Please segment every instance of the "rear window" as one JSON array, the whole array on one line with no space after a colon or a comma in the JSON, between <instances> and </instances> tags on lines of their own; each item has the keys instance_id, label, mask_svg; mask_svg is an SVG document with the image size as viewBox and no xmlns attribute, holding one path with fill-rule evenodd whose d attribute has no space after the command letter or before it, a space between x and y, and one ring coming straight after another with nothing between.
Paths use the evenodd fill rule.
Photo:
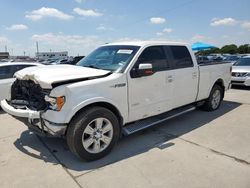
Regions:
<instances>
[{"instance_id":1,"label":"rear window","mask_svg":"<svg viewBox=\"0 0 250 188\"><path fill-rule=\"evenodd\" d=\"M169 48L172 54L174 62L174 67L177 68L181 68L192 67L193 65L192 59L188 50L185 46L169 46Z\"/></svg>"},{"instance_id":2,"label":"rear window","mask_svg":"<svg viewBox=\"0 0 250 188\"><path fill-rule=\"evenodd\" d=\"M1 66L0 69L0 79L4 79L11 78L12 77L11 72L11 66Z\"/></svg>"},{"instance_id":3,"label":"rear window","mask_svg":"<svg viewBox=\"0 0 250 188\"><path fill-rule=\"evenodd\" d=\"M16 72L25 68L35 66L33 65L17 65L13 66L13 72L12 70L13 74Z\"/></svg>"}]
</instances>

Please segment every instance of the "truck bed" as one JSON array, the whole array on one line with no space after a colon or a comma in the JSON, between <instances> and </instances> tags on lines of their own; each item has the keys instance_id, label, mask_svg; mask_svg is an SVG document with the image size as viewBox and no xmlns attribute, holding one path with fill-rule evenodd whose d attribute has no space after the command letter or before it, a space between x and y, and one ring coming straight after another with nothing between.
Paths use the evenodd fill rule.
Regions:
<instances>
[{"instance_id":1,"label":"truck bed","mask_svg":"<svg viewBox=\"0 0 250 188\"><path fill-rule=\"evenodd\" d=\"M197 101L208 98L210 92L212 88L211 88L218 79L219 78L221 78L224 86L225 86L225 90L227 90L231 80L231 70L232 64L227 62L219 62L214 61L207 63L203 63L199 64L199 72L200 76L199 83L199 90L198 94Z\"/></svg>"}]
</instances>

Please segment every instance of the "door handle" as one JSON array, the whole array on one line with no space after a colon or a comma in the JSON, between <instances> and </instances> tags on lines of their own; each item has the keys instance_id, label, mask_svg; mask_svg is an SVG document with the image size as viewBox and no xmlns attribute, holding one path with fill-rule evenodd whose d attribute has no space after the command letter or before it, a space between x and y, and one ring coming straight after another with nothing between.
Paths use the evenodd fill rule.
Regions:
<instances>
[{"instance_id":1,"label":"door handle","mask_svg":"<svg viewBox=\"0 0 250 188\"><path fill-rule=\"evenodd\" d=\"M174 79L172 75L168 75L170 76L167 76L167 81L169 82L173 82Z\"/></svg>"},{"instance_id":2,"label":"door handle","mask_svg":"<svg viewBox=\"0 0 250 188\"><path fill-rule=\"evenodd\" d=\"M192 73L192 78L195 79L193 78L197 78L197 73L195 72Z\"/></svg>"}]
</instances>

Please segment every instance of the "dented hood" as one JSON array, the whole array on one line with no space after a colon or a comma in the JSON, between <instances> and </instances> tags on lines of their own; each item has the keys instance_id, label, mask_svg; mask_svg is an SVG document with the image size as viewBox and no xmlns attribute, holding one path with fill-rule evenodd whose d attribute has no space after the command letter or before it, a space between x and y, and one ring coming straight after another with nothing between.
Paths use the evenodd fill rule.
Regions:
<instances>
[{"instance_id":1,"label":"dented hood","mask_svg":"<svg viewBox=\"0 0 250 188\"><path fill-rule=\"evenodd\" d=\"M47 65L49 66L33 67L29 67L15 73L15 77L20 80L31 80L38 84L43 88L51 88L55 87L59 85L80 81L104 77L110 74L110 71L102 70L91 68L77 66L69 65Z\"/></svg>"}]
</instances>

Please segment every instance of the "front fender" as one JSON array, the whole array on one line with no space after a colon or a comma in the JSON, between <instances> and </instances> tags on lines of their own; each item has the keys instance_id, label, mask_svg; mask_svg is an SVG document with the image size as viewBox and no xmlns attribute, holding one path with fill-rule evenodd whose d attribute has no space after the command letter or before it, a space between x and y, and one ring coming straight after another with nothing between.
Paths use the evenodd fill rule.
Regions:
<instances>
[{"instance_id":1,"label":"front fender","mask_svg":"<svg viewBox=\"0 0 250 188\"><path fill-rule=\"evenodd\" d=\"M126 122L128 116L125 110L122 110L121 107L118 106L118 104L115 104L114 101L111 100L103 97L97 97L93 98L85 100L82 102L78 104L74 107L73 107L71 111L67 116L65 120L68 124L70 121L78 111L89 105L96 103L98 103L102 102L107 103L112 105L118 110L120 114Z\"/></svg>"}]
</instances>

